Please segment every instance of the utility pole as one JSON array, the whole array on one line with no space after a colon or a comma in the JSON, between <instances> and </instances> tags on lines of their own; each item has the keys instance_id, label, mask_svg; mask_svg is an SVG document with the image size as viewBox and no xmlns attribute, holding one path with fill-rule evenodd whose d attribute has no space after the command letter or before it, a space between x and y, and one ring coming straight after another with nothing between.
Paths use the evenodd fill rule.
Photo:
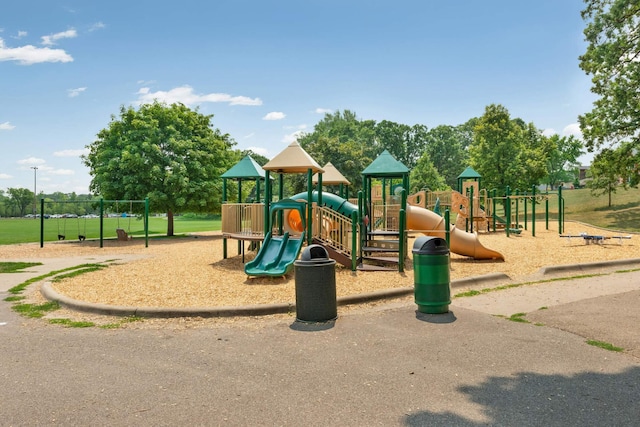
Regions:
<instances>
[{"instance_id":1,"label":"utility pole","mask_svg":"<svg viewBox=\"0 0 640 427\"><path fill-rule=\"evenodd\" d=\"M38 168L37 166L33 166L30 168L34 170L34 199L33 212L34 218L38 219L37 218L36 216L37 208L37 172Z\"/></svg>"}]
</instances>

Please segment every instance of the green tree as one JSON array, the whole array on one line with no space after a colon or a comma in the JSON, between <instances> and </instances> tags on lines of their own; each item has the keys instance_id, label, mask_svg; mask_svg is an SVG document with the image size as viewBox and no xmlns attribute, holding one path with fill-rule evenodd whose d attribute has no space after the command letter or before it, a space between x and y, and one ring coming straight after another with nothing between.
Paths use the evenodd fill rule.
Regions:
<instances>
[{"instance_id":1,"label":"green tree","mask_svg":"<svg viewBox=\"0 0 640 427\"><path fill-rule=\"evenodd\" d=\"M448 186L455 189L457 185L457 178L462 171L466 168L468 160L468 154L467 147L470 142L468 131L464 125L457 126L441 125L428 130L427 141L425 151L432 163L445 181ZM424 154L418 162L422 161Z\"/></svg>"},{"instance_id":2,"label":"green tree","mask_svg":"<svg viewBox=\"0 0 640 427\"><path fill-rule=\"evenodd\" d=\"M329 161L351 182L351 193L353 194L362 189L362 172L382 150L375 142L375 121L359 121L355 114L349 110L344 110L343 114L339 111L332 114L325 114L324 118L314 126L314 131L300 136L298 141L308 154L322 166ZM292 176L292 191L297 192L306 190L306 176Z\"/></svg>"},{"instance_id":3,"label":"green tree","mask_svg":"<svg viewBox=\"0 0 640 427\"><path fill-rule=\"evenodd\" d=\"M612 203L612 194L616 192L624 182L620 167L620 151L607 148L601 151L594 159L591 165L590 172L593 179L587 183L591 193L595 196L603 194L608 194L608 206L611 207Z\"/></svg>"},{"instance_id":4,"label":"green tree","mask_svg":"<svg viewBox=\"0 0 640 427\"><path fill-rule=\"evenodd\" d=\"M522 168L523 172L516 184L521 188L529 192L532 186L537 185L543 182L547 176L548 172L548 163L554 148L550 140L542 135L541 130L537 129L533 123L530 123L522 125L522 144L516 160Z\"/></svg>"},{"instance_id":5,"label":"green tree","mask_svg":"<svg viewBox=\"0 0 640 427\"><path fill-rule=\"evenodd\" d=\"M535 183L539 177L540 161L546 166L546 158L536 160L535 156L544 156L544 149L536 138L533 126L528 126L520 119L512 120L506 108L501 105L492 104L486 107L484 115L479 118L474 129L474 140L469 148L470 164L481 175L485 188L497 188L502 191L509 184L513 189L518 188L524 189ZM533 161L533 165L527 164Z\"/></svg>"},{"instance_id":6,"label":"green tree","mask_svg":"<svg viewBox=\"0 0 640 427\"><path fill-rule=\"evenodd\" d=\"M211 122L212 115L203 115L179 103L169 105L155 102L151 104L141 105L139 109L121 107L119 120L113 115L109 126L98 133L96 141L86 147L91 151L83 159L85 165L89 167L92 178L90 189L108 199L142 199L149 197L152 210L167 212L168 221L167 235L174 235L173 214L180 211L213 212L220 209L222 184L219 176L231 167L235 156L230 148L235 144L229 136L212 127Z\"/></svg>"},{"instance_id":7,"label":"green tree","mask_svg":"<svg viewBox=\"0 0 640 427\"><path fill-rule=\"evenodd\" d=\"M579 117L580 125L587 148L592 151L608 144L614 145L622 141L631 142L637 149L640 144L640 22L640 2L636 0L585 0L586 6L582 13L582 17L587 23L584 33L588 45L586 51L580 58L580 68L593 78L591 91L598 96L591 111Z\"/></svg>"},{"instance_id":8,"label":"green tree","mask_svg":"<svg viewBox=\"0 0 640 427\"><path fill-rule=\"evenodd\" d=\"M23 216L27 213L27 208L34 206L34 193L26 188L8 188L9 200L10 204L18 210L19 216Z\"/></svg>"},{"instance_id":9,"label":"green tree","mask_svg":"<svg viewBox=\"0 0 640 427\"><path fill-rule=\"evenodd\" d=\"M574 171L580 166L576 160L584 153L583 148L583 143L578 139L573 136L566 136L560 137L557 133L547 138L552 147L547 166L547 178L546 183L550 186L553 191L562 182L574 181L576 177Z\"/></svg>"},{"instance_id":10,"label":"green tree","mask_svg":"<svg viewBox=\"0 0 640 427\"><path fill-rule=\"evenodd\" d=\"M419 159L416 165L410 172L410 189L409 194L412 194L423 189L428 189L432 191L446 190L449 186L445 180L440 174L432 162L431 157L428 153L424 153Z\"/></svg>"},{"instance_id":11,"label":"green tree","mask_svg":"<svg viewBox=\"0 0 640 427\"><path fill-rule=\"evenodd\" d=\"M384 120L375 125L376 145L381 153L385 148L391 155L410 169L415 166L422 153L427 142L427 127L423 125L417 125L411 126Z\"/></svg>"}]
</instances>

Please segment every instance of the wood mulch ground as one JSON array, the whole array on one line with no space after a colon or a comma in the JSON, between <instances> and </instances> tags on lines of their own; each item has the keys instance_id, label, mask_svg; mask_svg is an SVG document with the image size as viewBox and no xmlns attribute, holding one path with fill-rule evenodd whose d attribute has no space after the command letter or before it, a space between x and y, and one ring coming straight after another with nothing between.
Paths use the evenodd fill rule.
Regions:
<instances>
[{"instance_id":1,"label":"wood mulch ground","mask_svg":"<svg viewBox=\"0 0 640 427\"><path fill-rule=\"evenodd\" d=\"M54 284L55 290L71 298L88 302L128 306L161 307L200 307L233 306L273 303L295 303L295 284L293 272L284 278L249 278L244 273L241 256L236 254L237 241L229 240L229 258L222 259L222 238L214 233L204 233L185 238L151 240L148 248L144 248L144 242L141 238L129 242L105 241L105 248L98 248L98 241L46 243L44 249L35 244L0 246L0 259L15 259L34 260L96 254L112 254L115 262L103 270L80 275ZM545 266L623 259L640 258L640 236L636 235L627 240L609 239L600 244L586 244L582 238L559 238L556 224L551 224L546 231L544 221L536 225L536 237L532 237L531 230L523 231L521 235L506 237L504 232L480 235L480 241L486 247L501 252L505 257L505 262L477 261L451 253L451 280L493 273L505 273L515 280L525 281ZM356 272L340 267L336 269L336 284L338 297L394 288L412 286L414 282L411 258L404 273L392 272ZM628 234L605 231L577 223L567 222L564 233L576 235L582 232L610 236ZM125 263L117 263L118 257L126 254L143 254L144 258ZM251 259L255 254L247 252L245 261Z\"/></svg>"}]
</instances>

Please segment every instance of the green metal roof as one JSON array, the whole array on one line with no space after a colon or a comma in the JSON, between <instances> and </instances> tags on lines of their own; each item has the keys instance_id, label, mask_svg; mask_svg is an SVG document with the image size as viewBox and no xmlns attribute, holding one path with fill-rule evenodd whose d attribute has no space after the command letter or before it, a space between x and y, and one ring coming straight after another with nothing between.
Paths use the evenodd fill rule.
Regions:
<instances>
[{"instance_id":1,"label":"green metal roof","mask_svg":"<svg viewBox=\"0 0 640 427\"><path fill-rule=\"evenodd\" d=\"M221 176L222 178L243 179L257 179L262 178L263 180L265 176L265 172L259 164L249 155L247 155L240 161L235 165L223 174Z\"/></svg>"},{"instance_id":2,"label":"green metal roof","mask_svg":"<svg viewBox=\"0 0 640 427\"><path fill-rule=\"evenodd\" d=\"M468 166L458 177L458 179L462 179L481 178L481 175L470 166Z\"/></svg>"},{"instance_id":3,"label":"green metal roof","mask_svg":"<svg viewBox=\"0 0 640 427\"><path fill-rule=\"evenodd\" d=\"M386 150L384 150L362 173L362 175L378 177L390 176L394 176L394 177L407 175L409 173L409 169L402 163L397 160Z\"/></svg>"}]
</instances>

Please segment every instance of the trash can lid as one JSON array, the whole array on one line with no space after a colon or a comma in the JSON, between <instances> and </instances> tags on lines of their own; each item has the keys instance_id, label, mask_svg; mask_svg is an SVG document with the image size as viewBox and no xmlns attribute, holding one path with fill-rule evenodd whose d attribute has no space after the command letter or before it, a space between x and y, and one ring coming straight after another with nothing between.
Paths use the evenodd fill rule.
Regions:
<instances>
[{"instance_id":1,"label":"trash can lid","mask_svg":"<svg viewBox=\"0 0 640 427\"><path fill-rule=\"evenodd\" d=\"M324 260L329 259L329 255L326 249L321 245L313 244L306 247L302 252L300 259L303 261L320 260Z\"/></svg>"},{"instance_id":2,"label":"trash can lid","mask_svg":"<svg viewBox=\"0 0 640 427\"><path fill-rule=\"evenodd\" d=\"M449 249L446 240L438 237L428 236L421 236L415 239L412 252L415 254L424 255L445 255L449 253Z\"/></svg>"}]
</instances>

